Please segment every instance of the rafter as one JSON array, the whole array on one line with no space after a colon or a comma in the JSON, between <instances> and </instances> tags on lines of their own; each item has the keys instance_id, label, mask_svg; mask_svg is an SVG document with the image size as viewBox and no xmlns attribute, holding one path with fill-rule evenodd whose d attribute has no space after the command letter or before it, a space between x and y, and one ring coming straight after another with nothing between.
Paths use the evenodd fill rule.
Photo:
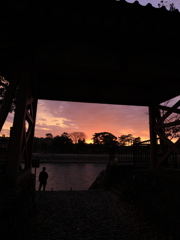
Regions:
<instances>
[{"instance_id":1,"label":"rafter","mask_svg":"<svg viewBox=\"0 0 180 240\"><path fill-rule=\"evenodd\" d=\"M176 110L180 105L180 99L176 104L172 105L174 106L170 108L169 109L157 122L156 125L158 125L165 120L168 116L174 112L174 110Z\"/></svg>"},{"instance_id":2,"label":"rafter","mask_svg":"<svg viewBox=\"0 0 180 240\"><path fill-rule=\"evenodd\" d=\"M171 108L167 106L158 105L157 108L157 109L166 110L164 111L169 111ZM176 108L178 109L174 109L173 112L174 113L180 114L180 109Z\"/></svg>"},{"instance_id":3,"label":"rafter","mask_svg":"<svg viewBox=\"0 0 180 240\"><path fill-rule=\"evenodd\" d=\"M180 120L178 120L171 122L157 125L156 124L155 129L163 128L173 126L180 125Z\"/></svg>"}]
</instances>

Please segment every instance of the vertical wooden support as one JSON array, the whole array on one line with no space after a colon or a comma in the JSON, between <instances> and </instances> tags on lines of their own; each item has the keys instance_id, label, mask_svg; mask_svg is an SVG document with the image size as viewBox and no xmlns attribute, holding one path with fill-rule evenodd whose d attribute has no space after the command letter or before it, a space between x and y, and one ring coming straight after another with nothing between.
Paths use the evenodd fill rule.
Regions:
<instances>
[{"instance_id":1,"label":"vertical wooden support","mask_svg":"<svg viewBox=\"0 0 180 240\"><path fill-rule=\"evenodd\" d=\"M156 115L155 108L153 106L149 106L149 119L150 135L150 139L151 143L150 148L150 164L153 169L156 165L158 153L157 152L158 148L157 150L157 140L156 133L154 127L155 129L156 119Z\"/></svg>"},{"instance_id":2,"label":"vertical wooden support","mask_svg":"<svg viewBox=\"0 0 180 240\"><path fill-rule=\"evenodd\" d=\"M178 102L173 105L175 106L170 107L158 105L156 106L150 106L149 109L149 116L150 130L151 150L151 167L157 167L161 165L163 163L164 166L167 166L168 164L167 160L170 155L175 152L176 154L180 154L180 148L179 150L180 142L180 137L176 143L174 143L170 140L168 138L165 131L165 128L173 126L180 125L180 120L178 119L177 119L173 122L174 121L170 122L167 121L169 116L173 113L175 113L180 114L180 109L177 108L180 106L180 99ZM158 157L158 149L157 140L156 136L159 136L160 140L161 150L161 155L162 156ZM160 111L161 110L165 110L165 112L161 117Z\"/></svg>"},{"instance_id":3,"label":"vertical wooden support","mask_svg":"<svg viewBox=\"0 0 180 240\"><path fill-rule=\"evenodd\" d=\"M32 95L32 91L31 82L28 75L26 71L23 71L21 75L18 87L17 101L14 119L13 126L11 132L9 147L9 152L7 162L7 170L6 174L8 183L9 186L14 187L19 173L20 167L20 162L24 156L25 164L25 169L31 169L31 160L33 140L34 135L35 123L37 103L37 99Z\"/></svg>"},{"instance_id":4,"label":"vertical wooden support","mask_svg":"<svg viewBox=\"0 0 180 240\"><path fill-rule=\"evenodd\" d=\"M32 102L30 102L28 106L30 112L30 116L28 111L28 116L29 128L27 133L28 133L27 150L28 151L27 156L28 160L27 167L30 168L32 167L32 160L31 162L32 157L33 143L35 127L35 123L37 108L37 100L36 98L32 98L32 97L31 95Z\"/></svg>"}]
</instances>

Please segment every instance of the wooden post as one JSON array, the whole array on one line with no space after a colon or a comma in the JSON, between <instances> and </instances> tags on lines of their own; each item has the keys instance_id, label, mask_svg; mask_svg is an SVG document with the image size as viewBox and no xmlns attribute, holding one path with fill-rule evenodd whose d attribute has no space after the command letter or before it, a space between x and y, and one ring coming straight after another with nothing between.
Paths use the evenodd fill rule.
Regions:
<instances>
[{"instance_id":1,"label":"wooden post","mask_svg":"<svg viewBox=\"0 0 180 240\"><path fill-rule=\"evenodd\" d=\"M154 168L156 165L158 153L157 155L157 140L156 133L154 127L155 129L156 119L156 115L155 110L153 106L149 106L149 120L150 136L150 143L151 141L150 150L150 164L151 168Z\"/></svg>"},{"instance_id":2,"label":"wooden post","mask_svg":"<svg viewBox=\"0 0 180 240\"><path fill-rule=\"evenodd\" d=\"M158 105L149 107L149 118L150 130L151 150L151 167L157 167L163 164L164 166L168 166L168 162L167 161L169 156L175 152L176 154L180 154L180 148L179 150L180 143L180 139L175 143L168 139L165 132L165 128L173 126L180 125L180 120L177 120L169 122L167 120L170 115L170 114L175 113L180 114L180 109L177 108L180 106L180 101L178 101L178 102L173 105L175 106L170 107ZM160 157L158 159L158 148L156 136L160 136L160 143L162 148L162 152ZM160 111L160 110L164 110L166 111L161 117Z\"/></svg>"}]
</instances>

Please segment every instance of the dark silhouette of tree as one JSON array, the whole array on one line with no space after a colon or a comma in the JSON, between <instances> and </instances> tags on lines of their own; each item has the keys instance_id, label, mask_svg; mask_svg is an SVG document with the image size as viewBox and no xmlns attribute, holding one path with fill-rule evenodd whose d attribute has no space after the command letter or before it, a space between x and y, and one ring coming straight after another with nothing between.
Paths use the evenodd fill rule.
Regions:
<instances>
[{"instance_id":1,"label":"dark silhouette of tree","mask_svg":"<svg viewBox=\"0 0 180 240\"><path fill-rule=\"evenodd\" d=\"M83 140L79 139L77 144L76 145L76 153L86 153L87 149L87 145L85 141L85 139L81 139Z\"/></svg>"},{"instance_id":2,"label":"dark silhouette of tree","mask_svg":"<svg viewBox=\"0 0 180 240\"><path fill-rule=\"evenodd\" d=\"M46 133L48 134L44 134L46 135L46 139L53 139L53 137L52 133Z\"/></svg>"},{"instance_id":3,"label":"dark silhouette of tree","mask_svg":"<svg viewBox=\"0 0 180 240\"><path fill-rule=\"evenodd\" d=\"M141 142L141 138L139 137L135 138L133 140L133 145L137 145Z\"/></svg>"},{"instance_id":4,"label":"dark silhouette of tree","mask_svg":"<svg viewBox=\"0 0 180 240\"><path fill-rule=\"evenodd\" d=\"M158 7L160 8L164 6L167 10L171 11L175 11L177 9L174 4L175 3L170 3L167 1L161 0L159 4L158 2Z\"/></svg>"},{"instance_id":5,"label":"dark silhouette of tree","mask_svg":"<svg viewBox=\"0 0 180 240\"><path fill-rule=\"evenodd\" d=\"M0 107L2 103L6 93L7 89L9 85L9 81L7 81L1 74L0 77ZM15 110L16 106L16 93L15 95L12 102L10 110L10 112L13 112Z\"/></svg>"},{"instance_id":6,"label":"dark silhouette of tree","mask_svg":"<svg viewBox=\"0 0 180 240\"><path fill-rule=\"evenodd\" d=\"M92 140L93 140L94 144L99 144L112 145L116 145L117 143L117 137L112 134L108 132L102 132L98 133L94 133Z\"/></svg>"},{"instance_id":7,"label":"dark silhouette of tree","mask_svg":"<svg viewBox=\"0 0 180 240\"><path fill-rule=\"evenodd\" d=\"M80 140L82 139L78 139L78 144L85 144L85 139Z\"/></svg>"},{"instance_id":8,"label":"dark silhouette of tree","mask_svg":"<svg viewBox=\"0 0 180 240\"><path fill-rule=\"evenodd\" d=\"M87 139L86 138L86 134L83 132L73 132L69 134L70 138L72 139L73 143L77 144L79 140Z\"/></svg>"},{"instance_id":9,"label":"dark silhouette of tree","mask_svg":"<svg viewBox=\"0 0 180 240\"><path fill-rule=\"evenodd\" d=\"M46 136L45 141L46 149L48 152L52 152L52 145L53 135L50 133L45 134Z\"/></svg>"},{"instance_id":10,"label":"dark silhouette of tree","mask_svg":"<svg viewBox=\"0 0 180 240\"><path fill-rule=\"evenodd\" d=\"M34 154L36 152L40 152L40 153L48 151L47 150L47 146L45 138L41 137L40 138L36 137L34 137L33 144L33 150Z\"/></svg>"},{"instance_id":11,"label":"dark silhouette of tree","mask_svg":"<svg viewBox=\"0 0 180 240\"><path fill-rule=\"evenodd\" d=\"M118 145L117 139L118 138L111 133L107 132L100 132L98 133L94 133L92 140L93 140L94 144L94 151L97 153L109 153L110 147Z\"/></svg>"},{"instance_id":12,"label":"dark silhouette of tree","mask_svg":"<svg viewBox=\"0 0 180 240\"><path fill-rule=\"evenodd\" d=\"M126 135L120 135L122 136L118 137L119 145L122 146L132 145L134 140L134 136L133 138L132 134L128 134Z\"/></svg>"},{"instance_id":13,"label":"dark silhouette of tree","mask_svg":"<svg viewBox=\"0 0 180 240\"><path fill-rule=\"evenodd\" d=\"M73 146L72 140L69 136L68 133L64 132L61 136L58 135L53 138L52 143L52 150L53 152L62 153L70 153L72 150L72 144Z\"/></svg>"}]
</instances>

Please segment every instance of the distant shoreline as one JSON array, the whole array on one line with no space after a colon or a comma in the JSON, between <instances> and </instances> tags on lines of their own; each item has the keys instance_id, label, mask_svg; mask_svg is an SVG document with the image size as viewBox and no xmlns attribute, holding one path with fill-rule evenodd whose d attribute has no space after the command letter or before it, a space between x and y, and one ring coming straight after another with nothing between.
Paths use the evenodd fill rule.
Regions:
<instances>
[{"instance_id":1,"label":"distant shoreline","mask_svg":"<svg viewBox=\"0 0 180 240\"><path fill-rule=\"evenodd\" d=\"M33 153L32 158L41 160L40 161L40 163L98 163L107 164L109 161L109 155L107 154L69 154L51 154L49 153L47 154Z\"/></svg>"},{"instance_id":2,"label":"distant shoreline","mask_svg":"<svg viewBox=\"0 0 180 240\"><path fill-rule=\"evenodd\" d=\"M85 163L90 164L106 164L109 162L105 161L98 161L100 162L96 161L46 161L42 160L42 162L40 159L40 164L43 163L51 163L66 164L64 163L69 164L73 163L76 164L74 163L83 164Z\"/></svg>"}]
</instances>

